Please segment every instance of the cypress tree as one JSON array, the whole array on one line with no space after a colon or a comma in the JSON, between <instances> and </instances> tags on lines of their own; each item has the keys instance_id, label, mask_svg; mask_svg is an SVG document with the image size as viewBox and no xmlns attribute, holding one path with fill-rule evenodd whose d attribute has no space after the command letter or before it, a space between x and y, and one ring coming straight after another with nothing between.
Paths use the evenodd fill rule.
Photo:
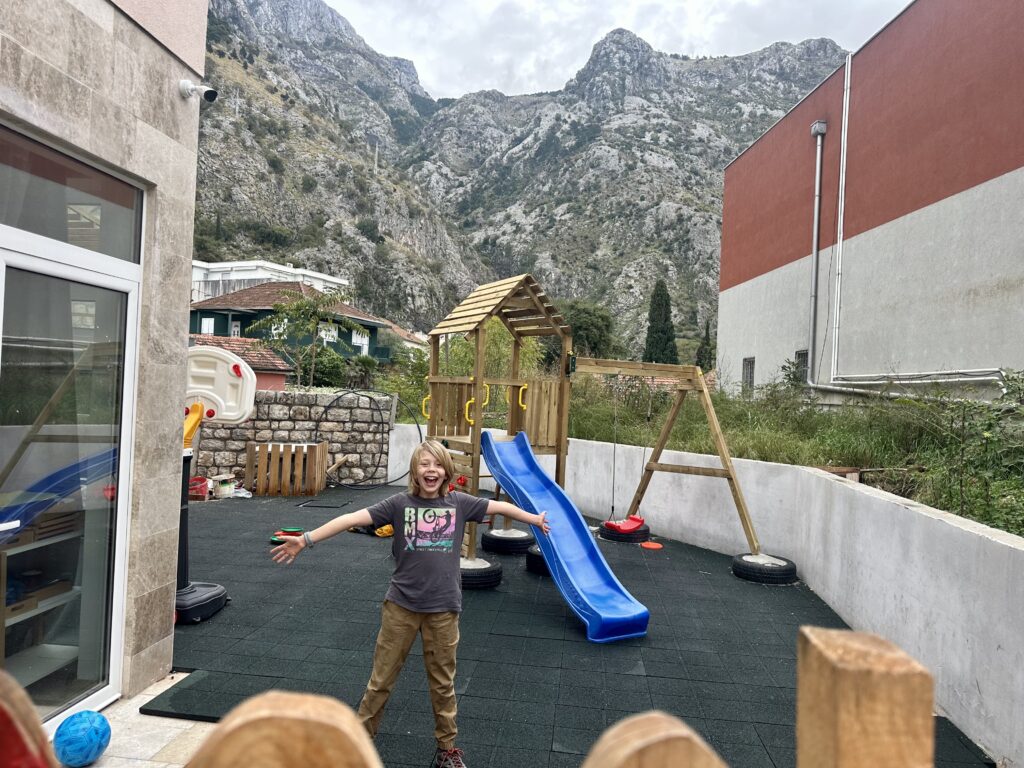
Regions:
<instances>
[{"instance_id":1,"label":"cypress tree","mask_svg":"<svg viewBox=\"0 0 1024 768\"><path fill-rule=\"evenodd\" d=\"M679 364L678 354L675 342L675 336L673 324L671 318L671 307L670 298L664 280L658 279L651 296L648 318L648 326L643 357L643 361L649 362Z\"/></svg>"},{"instance_id":2,"label":"cypress tree","mask_svg":"<svg viewBox=\"0 0 1024 768\"><path fill-rule=\"evenodd\" d=\"M714 368L715 362L715 348L710 336L709 320L706 320L703 338L697 348L696 353L695 364L705 372Z\"/></svg>"}]
</instances>

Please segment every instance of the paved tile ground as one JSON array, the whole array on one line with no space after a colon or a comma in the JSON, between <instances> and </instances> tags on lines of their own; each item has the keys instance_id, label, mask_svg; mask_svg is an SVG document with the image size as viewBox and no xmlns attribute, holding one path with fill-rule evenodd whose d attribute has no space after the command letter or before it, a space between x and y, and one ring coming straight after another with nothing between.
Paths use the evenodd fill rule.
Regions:
<instances>
[{"instance_id":1,"label":"paved tile ground","mask_svg":"<svg viewBox=\"0 0 1024 768\"><path fill-rule=\"evenodd\" d=\"M592 644L550 580L527 572L522 558L487 554L503 563L505 577L499 589L465 592L458 675L460 745L471 768L537 766L576 768L603 729L632 713L658 708L683 718L709 741L732 768L783 768L794 765L795 665L796 633L801 624L843 628L843 622L805 586L769 587L737 580L729 571L730 558L669 540L657 551L601 541L600 547L619 579L652 613L647 637L605 645ZM353 533L340 536L301 556L293 566L276 566L268 557L267 536L278 527L292 525L313 528L337 514L363 506L395 489L358 492L333 488L303 508L296 499L235 499L192 505L191 579L225 584L233 600L222 612L203 624L178 627L175 634L175 667L196 672L145 704L143 712L214 721L247 696L273 688L328 694L356 707L368 677L382 599L391 570L390 541ZM428 765L433 749L433 721L418 647L408 661L391 700L376 745L388 768ZM937 766L978 766L992 763L945 719L937 719Z\"/></svg>"}]
</instances>

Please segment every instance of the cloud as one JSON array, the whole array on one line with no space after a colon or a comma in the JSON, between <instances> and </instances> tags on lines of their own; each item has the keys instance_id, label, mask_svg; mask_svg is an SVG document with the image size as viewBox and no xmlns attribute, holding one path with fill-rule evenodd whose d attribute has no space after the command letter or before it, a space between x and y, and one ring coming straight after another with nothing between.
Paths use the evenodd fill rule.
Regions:
<instances>
[{"instance_id":1,"label":"cloud","mask_svg":"<svg viewBox=\"0 0 1024 768\"><path fill-rule=\"evenodd\" d=\"M327 0L376 51L413 60L425 88L435 97L459 96L471 91L494 89L510 94L560 89L586 62L594 44L615 27L628 28L660 51L697 55L737 55L759 49L779 40L798 42L808 38L829 37L848 49L858 47L906 6L906 0L756 0L498 0Z\"/></svg>"}]
</instances>

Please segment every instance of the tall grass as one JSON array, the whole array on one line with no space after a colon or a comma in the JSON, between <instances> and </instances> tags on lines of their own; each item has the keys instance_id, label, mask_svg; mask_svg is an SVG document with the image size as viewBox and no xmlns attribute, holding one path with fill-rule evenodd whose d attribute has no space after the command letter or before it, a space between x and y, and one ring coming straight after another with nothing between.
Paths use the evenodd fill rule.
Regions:
<instances>
[{"instance_id":1,"label":"tall grass","mask_svg":"<svg viewBox=\"0 0 1024 768\"><path fill-rule=\"evenodd\" d=\"M1007 394L992 404L940 397L924 400L883 398L826 409L798 389L781 384L768 385L749 398L714 392L712 401L732 456L787 464L862 468L864 482L1018 535L1024 535L1024 389L1021 376L1009 376ZM570 437L634 445L653 446L668 415L673 395L650 387L644 380L601 380L577 376L570 405ZM685 402L668 441L669 449L712 454L716 452L706 417L696 397L690 396Z\"/></svg>"}]
</instances>

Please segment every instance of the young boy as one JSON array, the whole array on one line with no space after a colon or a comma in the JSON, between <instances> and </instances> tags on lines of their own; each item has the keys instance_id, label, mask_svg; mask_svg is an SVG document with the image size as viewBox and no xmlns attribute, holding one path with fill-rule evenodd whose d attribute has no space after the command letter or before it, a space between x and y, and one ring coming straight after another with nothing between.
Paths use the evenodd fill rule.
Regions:
<instances>
[{"instance_id":1,"label":"young boy","mask_svg":"<svg viewBox=\"0 0 1024 768\"><path fill-rule=\"evenodd\" d=\"M545 512L536 516L510 503L491 501L447 490L456 473L448 450L437 441L427 440L414 450L410 463L408 492L397 494L370 507L337 517L301 537L290 537L270 551L275 562L290 564L302 550L356 526L393 526L395 567L382 609L382 621L375 648L372 673L357 712L372 738L376 735L387 700L418 632L422 636L423 656L429 682L437 745L433 768L465 768L461 750L456 747L456 699L454 688L460 612L462 608L460 552L466 522L482 522L486 515L502 514L540 528L546 536L549 530Z\"/></svg>"}]
</instances>

